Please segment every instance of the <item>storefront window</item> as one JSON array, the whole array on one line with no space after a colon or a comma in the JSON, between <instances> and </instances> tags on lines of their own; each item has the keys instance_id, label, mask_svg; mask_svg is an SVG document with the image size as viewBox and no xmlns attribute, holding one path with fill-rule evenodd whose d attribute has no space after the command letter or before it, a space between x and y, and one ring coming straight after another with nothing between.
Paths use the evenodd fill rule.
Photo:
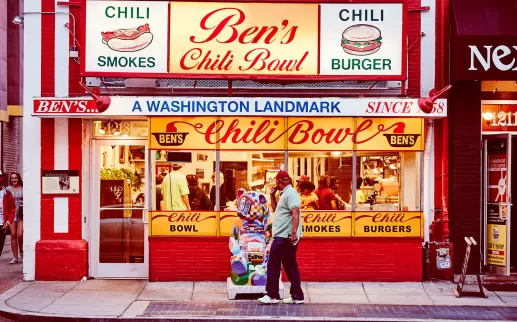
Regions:
<instances>
[{"instance_id":1,"label":"storefront window","mask_svg":"<svg viewBox=\"0 0 517 322\"><path fill-rule=\"evenodd\" d=\"M174 171L187 180L188 200L191 209L197 211L213 211L215 208L215 193L213 180L215 171L215 156L214 151L203 150L197 151L177 151L155 150L151 153L152 156L151 167L153 171L153 179L151 185L153 188L151 207L152 211L162 211L185 210L183 206L184 202L180 196L174 196L172 185L177 186L174 180L170 180L166 178L168 174ZM181 165L181 168L174 167L174 165ZM181 185L180 190L186 188Z\"/></svg>"},{"instance_id":2,"label":"storefront window","mask_svg":"<svg viewBox=\"0 0 517 322\"><path fill-rule=\"evenodd\" d=\"M94 136L103 137L110 137L114 138L121 137L148 137L148 125L147 120L106 120L104 121L93 121L93 132Z\"/></svg>"},{"instance_id":3,"label":"storefront window","mask_svg":"<svg viewBox=\"0 0 517 322\"><path fill-rule=\"evenodd\" d=\"M288 172L301 196L302 224L306 236L336 237L353 236L420 236L421 215L421 172L423 143L422 139L423 123L421 119L341 118L338 123L330 118L275 117L271 118L196 117L192 118L150 118L150 133L151 165L154 172L151 223L151 236L188 235L229 236L237 219L237 200L241 189L265 194L267 202L271 205L270 189L276 185L275 178L279 171L284 170ZM178 171L191 181L190 188L201 188L210 200L212 206L200 208L191 203L191 211L169 207L166 200L161 201L162 195L166 194L165 179L175 163L183 164Z\"/></svg>"}]
</instances>

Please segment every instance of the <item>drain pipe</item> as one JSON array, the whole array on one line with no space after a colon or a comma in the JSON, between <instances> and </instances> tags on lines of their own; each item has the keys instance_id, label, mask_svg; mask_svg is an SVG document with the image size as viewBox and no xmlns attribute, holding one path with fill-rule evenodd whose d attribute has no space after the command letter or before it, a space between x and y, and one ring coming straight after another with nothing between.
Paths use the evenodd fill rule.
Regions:
<instances>
[{"instance_id":1,"label":"drain pipe","mask_svg":"<svg viewBox=\"0 0 517 322\"><path fill-rule=\"evenodd\" d=\"M434 190L434 182L432 174L433 167L432 160L432 152L434 148L433 140L434 134L434 120L428 120L424 156L424 203L423 207L424 213L424 242L430 242L430 224L434 216L432 206L434 203L434 198L432 198L432 194Z\"/></svg>"}]
</instances>

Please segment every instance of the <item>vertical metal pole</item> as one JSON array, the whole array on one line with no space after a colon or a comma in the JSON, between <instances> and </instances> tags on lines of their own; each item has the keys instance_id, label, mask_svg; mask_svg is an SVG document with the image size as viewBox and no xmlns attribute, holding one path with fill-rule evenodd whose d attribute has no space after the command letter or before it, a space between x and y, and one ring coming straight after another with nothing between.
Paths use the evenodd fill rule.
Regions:
<instances>
[{"instance_id":1,"label":"vertical metal pole","mask_svg":"<svg viewBox=\"0 0 517 322\"><path fill-rule=\"evenodd\" d=\"M220 151L216 149L216 156L215 175L215 182L216 200L216 211L220 211L220 163Z\"/></svg>"},{"instance_id":2,"label":"vertical metal pole","mask_svg":"<svg viewBox=\"0 0 517 322\"><path fill-rule=\"evenodd\" d=\"M357 175L357 161L356 163L357 156L357 152L355 151L353 151L352 156L353 160L352 161L352 211L355 211L356 207L356 193L357 179L356 181Z\"/></svg>"}]
</instances>

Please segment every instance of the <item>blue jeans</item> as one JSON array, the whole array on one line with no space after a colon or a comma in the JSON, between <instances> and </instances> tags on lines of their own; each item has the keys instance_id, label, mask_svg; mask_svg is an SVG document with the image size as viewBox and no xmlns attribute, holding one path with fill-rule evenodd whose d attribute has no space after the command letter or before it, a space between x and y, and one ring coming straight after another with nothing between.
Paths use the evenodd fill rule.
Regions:
<instances>
[{"instance_id":1,"label":"blue jeans","mask_svg":"<svg viewBox=\"0 0 517 322\"><path fill-rule=\"evenodd\" d=\"M301 286L301 280L298 265L296 259L296 255L298 244L296 246L292 244L291 240L287 238L275 237L271 246L269 260L267 266L267 276L266 291L269 297L276 299L280 299L279 292L279 281L281 273L281 268L282 264L291 285L290 293L293 300L304 300L304 295Z\"/></svg>"}]
</instances>

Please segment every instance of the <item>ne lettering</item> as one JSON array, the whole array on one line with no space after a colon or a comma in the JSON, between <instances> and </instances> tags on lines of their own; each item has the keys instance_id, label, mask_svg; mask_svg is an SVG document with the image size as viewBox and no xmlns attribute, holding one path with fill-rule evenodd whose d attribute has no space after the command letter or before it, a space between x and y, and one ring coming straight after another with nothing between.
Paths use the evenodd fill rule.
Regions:
<instances>
[{"instance_id":1,"label":"ne lettering","mask_svg":"<svg viewBox=\"0 0 517 322\"><path fill-rule=\"evenodd\" d=\"M491 68L491 62L499 70L504 71L513 70L513 71L517 70L517 66L512 69L515 64L515 57L507 57L512 54L512 50L508 46L502 45L497 46L492 50L493 46L482 46L486 49L484 55L477 47L473 45L469 45L471 55L470 56L470 66L468 70L474 71L478 70L476 66L476 60L486 72ZM512 46L513 50L517 52L517 46ZM502 60L506 58L504 63Z\"/></svg>"}]
</instances>

